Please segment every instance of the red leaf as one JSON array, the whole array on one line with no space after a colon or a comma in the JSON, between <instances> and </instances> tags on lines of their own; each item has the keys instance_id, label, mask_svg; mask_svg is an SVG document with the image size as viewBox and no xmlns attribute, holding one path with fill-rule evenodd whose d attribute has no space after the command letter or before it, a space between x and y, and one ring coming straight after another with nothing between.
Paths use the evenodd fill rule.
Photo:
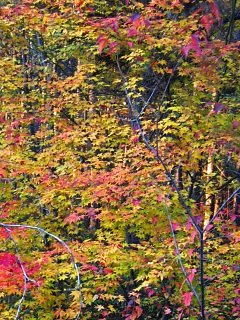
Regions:
<instances>
[{"instance_id":1,"label":"red leaf","mask_svg":"<svg viewBox=\"0 0 240 320\"><path fill-rule=\"evenodd\" d=\"M189 52L191 48L190 44L189 46L188 44L186 47L185 45L182 49L182 52L185 58L187 58Z\"/></svg>"},{"instance_id":2,"label":"red leaf","mask_svg":"<svg viewBox=\"0 0 240 320\"><path fill-rule=\"evenodd\" d=\"M194 135L195 138L198 139L199 139L200 135L199 132L195 132Z\"/></svg>"},{"instance_id":3,"label":"red leaf","mask_svg":"<svg viewBox=\"0 0 240 320\"><path fill-rule=\"evenodd\" d=\"M182 52L185 58L188 56L190 50L191 50L195 51L198 56L202 55L201 54L201 49L199 45L199 40L197 34L193 34L191 37L191 42L187 45L182 48Z\"/></svg>"},{"instance_id":4,"label":"red leaf","mask_svg":"<svg viewBox=\"0 0 240 320\"><path fill-rule=\"evenodd\" d=\"M110 54L115 53L117 50L117 42L113 41L115 42L111 42L109 45L110 50L109 51Z\"/></svg>"},{"instance_id":5,"label":"red leaf","mask_svg":"<svg viewBox=\"0 0 240 320\"><path fill-rule=\"evenodd\" d=\"M64 223L67 224L71 224L76 222L80 220L82 218L75 212L73 213L72 213L67 217L64 219Z\"/></svg>"},{"instance_id":6,"label":"red leaf","mask_svg":"<svg viewBox=\"0 0 240 320\"><path fill-rule=\"evenodd\" d=\"M0 256L0 265L4 266L5 267L10 267L12 268L17 266L18 265L18 261L17 257L13 254L9 253L1 253Z\"/></svg>"},{"instance_id":7,"label":"red leaf","mask_svg":"<svg viewBox=\"0 0 240 320\"><path fill-rule=\"evenodd\" d=\"M155 290L147 288L146 289L148 297L150 297L154 295L155 294Z\"/></svg>"},{"instance_id":8,"label":"red leaf","mask_svg":"<svg viewBox=\"0 0 240 320\"><path fill-rule=\"evenodd\" d=\"M132 204L133 202L133 206L139 206L140 204L140 200L136 199L133 199Z\"/></svg>"},{"instance_id":9,"label":"red leaf","mask_svg":"<svg viewBox=\"0 0 240 320\"><path fill-rule=\"evenodd\" d=\"M104 275L111 274L113 273L113 270L109 268L105 268L104 267L103 272Z\"/></svg>"},{"instance_id":10,"label":"red leaf","mask_svg":"<svg viewBox=\"0 0 240 320\"><path fill-rule=\"evenodd\" d=\"M116 33L118 33L118 21L116 17L112 22L111 26L113 31Z\"/></svg>"},{"instance_id":11,"label":"red leaf","mask_svg":"<svg viewBox=\"0 0 240 320\"><path fill-rule=\"evenodd\" d=\"M175 0L173 1L172 2L172 6L175 7L181 6L181 4L179 0Z\"/></svg>"},{"instance_id":12,"label":"red leaf","mask_svg":"<svg viewBox=\"0 0 240 320\"><path fill-rule=\"evenodd\" d=\"M152 219L152 224L155 225L156 225L158 220L157 217L158 216L154 216Z\"/></svg>"},{"instance_id":13,"label":"red leaf","mask_svg":"<svg viewBox=\"0 0 240 320\"><path fill-rule=\"evenodd\" d=\"M108 43L108 38L106 36L102 35L100 35L97 40L97 41L99 48L99 53L101 54L104 49Z\"/></svg>"},{"instance_id":14,"label":"red leaf","mask_svg":"<svg viewBox=\"0 0 240 320\"><path fill-rule=\"evenodd\" d=\"M0 177L2 178L6 177L7 174L5 169L0 168Z\"/></svg>"},{"instance_id":15,"label":"red leaf","mask_svg":"<svg viewBox=\"0 0 240 320\"><path fill-rule=\"evenodd\" d=\"M221 20L219 9L216 3L214 2L212 3L210 3L211 11L214 16L219 23Z\"/></svg>"},{"instance_id":16,"label":"red leaf","mask_svg":"<svg viewBox=\"0 0 240 320\"><path fill-rule=\"evenodd\" d=\"M135 29L129 29L128 31L128 35L129 37L133 37L137 35L137 30Z\"/></svg>"},{"instance_id":17,"label":"red leaf","mask_svg":"<svg viewBox=\"0 0 240 320\"><path fill-rule=\"evenodd\" d=\"M5 229L0 229L0 238L7 239L9 236ZM4 217L2 216L4 215L0 215L0 218Z\"/></svg>"},{"instance_id":18,"label":"red leaf","mask_svg":"<svg viewBox=\"0 0 240 320\"><path fill-rule=\"evenodd\" d=\"M135 312L138 319L140 317L143 311L141 307L140 306L136 306L135 308Z\"/></svg>"},{"instance_id":19,"label":"red leaf","mask_svg":"<svg viewBox=\"0 0 240 320\"><path fill-rule=\"evenodd\" d=\"M201 19L200 21L203 27L204 27L208 34L209 34L209 33L214 22L212 15L208 14L206 15L204 15Z\"/></svg>"},{"instance_id":20,"label":"red leaf","mask_svg":"<svg viewBox=\"0 0 240 320\"><path fill-rule=\"evenodd\" d=\"M195 34L191 36L191 48L199 55L201 55L201 49L199 45L199 40L197 35Z\"/></svg>"},{"instance_id":21,"label":"red leaf","mask_svg":"<svg viewBox=\"0 0 240 320\"><path fill-rule=\"evenodd\" d=\"M139 140L139 136L133 136L130 140L130 142L136 144Z\"/></svg>"},{"instance_id":22,"label":"red leaf","mask_svg":"<svg viewBox=\"0 0 240 320\"><path fill-rule=\"evenodd\" d=\"M193 297L193 293L191 292L187 292L183 294L184 300L184 306L187 307L191 305L192 297Z\"/></svg>"},{"instance_id":23,"label":"red leaf","mask_svg":"<svg viewBox=\"0 0 240 320\"><path fill-rule=\"evenodd\" d=\"M192 269L190 274L188 275L188 279L190 283L192 283L195 276L195 274L197 270L196 269Z\"/></svg>"},{"instance_id":24,"label":"red leaf","mask_svg":"<svg viewBox=\"0 0 240 320\"><path fill-rule=\"evenodd\" d=\"M172 225L173 231L176 231L180 229L180 227L178 223L174 223L173 221Z\"/></svg>"}]
</instances>

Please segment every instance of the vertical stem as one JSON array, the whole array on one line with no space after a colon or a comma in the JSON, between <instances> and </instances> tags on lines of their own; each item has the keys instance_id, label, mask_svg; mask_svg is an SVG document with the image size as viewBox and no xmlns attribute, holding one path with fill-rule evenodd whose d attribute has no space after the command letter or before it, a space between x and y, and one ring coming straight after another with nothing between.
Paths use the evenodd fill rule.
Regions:
<instances>
[{"instance_id":1,"label":"vertical stem","mask_svg":"<svg viewBox=\"0 0 240 320\"><path fill-rule=\"evenodd\" d=\"M206 320L205 313L205 291L204 274L204 234L202 231L200 234L200 276L201 294L201 318L202 320Z\"/></svg>"},{"instance_id":2,"label":"vertical stem","mask_svg":"<svg viewBox=\"0 0 240 320\"><path fill-rule=\"evenodd\" d=\"M236 8L237 0L231 0L231 15L229 23L229 27L227 33L225 41L225 44L227 44L231 42L232 37L234 29L234 25L235 21L234 19Z\"/></svg>"}]
</instances>

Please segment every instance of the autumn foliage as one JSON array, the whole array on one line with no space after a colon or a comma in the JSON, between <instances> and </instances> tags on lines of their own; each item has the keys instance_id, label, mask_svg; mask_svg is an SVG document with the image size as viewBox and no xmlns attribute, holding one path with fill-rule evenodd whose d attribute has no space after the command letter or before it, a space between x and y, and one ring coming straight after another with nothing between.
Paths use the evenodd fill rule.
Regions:
<instances>
[{"instance_id":1,"label":"autumn foliage","mask_svg":"<svg viewBox=\"0 0 240 320\"><path fill-rule=\"evenodd\" d=\"M238 1L193 1L187 0L117 1L97 0L75 1L26 0L22 1L0 1L0 146L0 319L81 319L85 320L206 319L239 319L239 268L240 215L239 167L240 141L239 90L239 14Z\"/></svg>"}]
</instances>

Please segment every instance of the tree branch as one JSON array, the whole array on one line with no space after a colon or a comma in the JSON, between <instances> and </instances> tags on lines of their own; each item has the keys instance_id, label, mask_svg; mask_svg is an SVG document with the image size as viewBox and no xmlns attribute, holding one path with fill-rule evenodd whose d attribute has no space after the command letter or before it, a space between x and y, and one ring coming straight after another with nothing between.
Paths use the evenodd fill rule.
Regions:
<instances>
[{"instance_id":1,"label":"tree branch","mask_svg":"<svg viewBox=\"0 0 240 320\"><path fill-rule=\"evenodd\" d=\"M192 285L189 279L185 268L182 260L180 251L178 245L176 237L172 223L171 216L169 212L167 204L165 202L165 207L168 219L171 229L172 236L174 241L175 251L176 249L177 256L180 266L185 278L190 290L192 291L198 302L201 307L201 302L199 297L195 289Z\"/></svg>"},{"instance_id":2,"label":"tree branch","mask_svg":"<svg viewBox=\"0 0 240 320\"><path fill-rule=\"evenodd\" d=\"M240 194L240 188L239 188L235 190L226 200L220 207L216 213L209 221L205 228L203 229L203 233L205 232L210 224L214 222L214 221L222 210L223 210L228 203L235 195Z\"/></svg>"},{"instance_id":3,"label":"tree branch","mask_svg":"<svg viewBox=\"0 0 240 320\"><path fill-rule=\"evenodd\" d=\"M18 306L16 314L14 319L16 320L19 318L24 300L26 295L27 289L27 283L30 282L37 282L34 280L29 278L27 274L23 264L20 257L18 246L12 235L12 234L9 228L5 226L4 228L6 231L9 237L13 243L15 248L15 252L17 259L17 261L21 269L23 276L24 283L23 286L23 290L22 295L18 304Z\"/></svg>"},{"instance_id":4,"label":"tree branch","mask_svg":"<svg viewBox=\"0 0 240 320\"><path fill-rule=\"evenodd\" d=\"M42 228L35 226L24 225L18 224L10 224L0 223L0 227L7 229L11 232L9 229L10 228L28 229L37 230L37 231L45 234L51 237L61 244L67 250L69 254L77 276L77 284L76 288L80 293L79 304L79 308L78 313L75 319L76 320L80 319L80 316L82 308L82 302L81 287L81 283L80 274L78 270L77 264L75 260L74 256L71 250L67 244L61 239L57 236L47 231ZM24 289L24 290L21 303L22 304L23 301L26 293L26 289ZM25 269L22 269L25 279L29 281L29 279L26 274L23 270ZM18 316L17 318L14 319L18 319ZM21 310L21 305L20 307Z\"/></svg>"}]
</instances>

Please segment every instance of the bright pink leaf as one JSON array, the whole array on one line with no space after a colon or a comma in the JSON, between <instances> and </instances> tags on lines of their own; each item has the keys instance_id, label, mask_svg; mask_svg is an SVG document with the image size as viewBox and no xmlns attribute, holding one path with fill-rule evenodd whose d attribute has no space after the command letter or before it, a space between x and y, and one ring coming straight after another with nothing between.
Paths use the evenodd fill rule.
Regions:
<instances>
[{"instance_id":1,"label":"bright pink leaf","mask_svg":"<svg viewBox=\"0 0 240 320\"><path fill-rule=\"evenodd\" d=\"M172 225L173 231L176 231L180 229L180 227L178 223L173 222Z\"/></svg>"},{"instance_id":2,"label":"bright pink leaf","mask_svg":"<svg viewBox=\"0 0 240 320\"><path fill-rule=\"evenodd\" d=\"M154 295L155 294L155 290L148 288L146 288L147 293L148 297L150 297Z\"/></svg>"},{"instance_id":3,"label":"bright pink leaf","mask_svg":"<svg viewBox=\"0 0 240 320\"><path fill-rule=\"evenodd\" d=\"M190 274L188 275L188 279L190 283L192 283L195 276L197 270L196 269L192 269Z\"/></svg>"},{"instance_id":4,"label":"bright pink leaf","mask_svg":"<svg viewBox=\"0 0 240 320\"><path fill-rule=\"evenodd\" d=\"M182 52L185 58L187 58L190 50L191 49L191 45L186 45L188 46L184 46L182 49Z\"/></svg>"},{"instance_id":5,"label":"bright pink leaf","mask_svg":"<svg viewBox=\"0 0 240 320\"><path fill-rule=\"evenodd\" d=\"M190 258L193 254L195 249L189 249L188 251L188 255Z\"/></svg>"},{"instance_id":6,"label":"bright pink leaf","mask_svg":"<svg viewBox=\"0 0 240 320\"><path fill-rule=\"evenodd\" d=\"M128 35L129 37L133 37L137 35L137 30L135 29L129 29L128 31Z\"/></svg>"},{"instance_id":7,"label":"bright pink leaf","mask_svg":"<svg viewBox=\"0 0 240 320\"><path fill-rule=\"evenodd\" d=\"M136 199L133 199L132 204L133 202L133 206L139 206L140 204L140 200Z\"/></svg>"},{"instance_id":8,"label":"bright pink leaf","mask_svg":"<svg viewBox=\"0 0 240 320\"><path fill-rule=\"evenodd\" d=\"M187 292L183 294L184 300L184 306L187 307L191 305L192 297L193 297L193 293L191 292Z\"/></svg>"}]
</instances>

